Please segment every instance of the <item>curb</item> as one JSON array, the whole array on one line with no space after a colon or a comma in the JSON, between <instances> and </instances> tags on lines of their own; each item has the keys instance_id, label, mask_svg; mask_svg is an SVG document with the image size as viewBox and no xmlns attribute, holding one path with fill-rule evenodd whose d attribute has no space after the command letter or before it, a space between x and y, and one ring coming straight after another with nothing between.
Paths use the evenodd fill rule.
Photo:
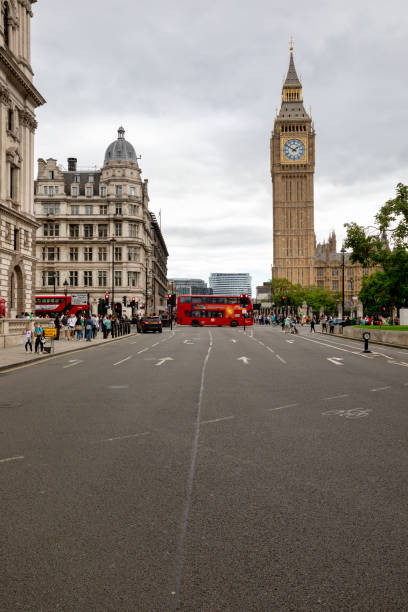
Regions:
<instances>
[{"instance_id":1,"label":"curb","mask_svg":"<svg viewBox=\"0 0 408 612\"><path fill-rule=\"evenodd\" d=\"M40 358L38 357L23 361L20 361L6 365L0 367L0 373L19 366L33 365L35 363L43 363L52 359L82 351L107 345L108 344L139 335L136 331L125 336L123 336L107 340L105 342L96 344L91 344L86 346L82 346L78 348L60 352L61 353L51 354L46 357Z\"/></svg>"},{"instance_id":2,"label":"curb","mask_svg":"<svg viewBox=\"0 0 408 612\"><path fill-rule=\"evenodd\" d=\"M317 331L315 332L323 336L327 336L332 337L341 338L345 340L357 342L363 342L365 341L354 338L351 338L344 336L341 334L336 334L324 333L321 331ZM398 344L394 344L376 341L371 339L370 338L369 343L374 344L381 346L385 346L404 349L408 351L408 347L403 345Z\"/></svg>"}]
</instances>

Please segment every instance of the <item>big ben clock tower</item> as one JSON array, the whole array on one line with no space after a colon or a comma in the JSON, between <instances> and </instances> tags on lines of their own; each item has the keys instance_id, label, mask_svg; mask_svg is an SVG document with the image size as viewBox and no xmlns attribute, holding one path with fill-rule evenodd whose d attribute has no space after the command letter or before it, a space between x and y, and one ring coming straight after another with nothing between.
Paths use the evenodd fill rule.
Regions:
<instances>
[{"instance_id":1,"label":"big ben clock tower","mask_svg":"<svg viewBox=\"0 0 408 612\"><path fill-rule=\"evenodd\" d=\"M273 237L274 259L272 270L272 279L285 278L293 283L305 286L314 284L315 237L314 230L314 178L315 156L315 133L311 118L303 107L302 86L296 72L293 56L293 43L291 42L289 67L286 79L283 85L281 108L276 118L270 143L271 171L273 186Z\"/></svg>"}]
</instances>

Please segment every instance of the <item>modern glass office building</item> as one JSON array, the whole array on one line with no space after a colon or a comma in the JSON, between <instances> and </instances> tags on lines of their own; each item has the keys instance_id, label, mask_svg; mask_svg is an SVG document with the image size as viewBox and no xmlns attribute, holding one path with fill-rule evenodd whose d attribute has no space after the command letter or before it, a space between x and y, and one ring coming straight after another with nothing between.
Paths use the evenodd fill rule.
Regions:
<instances>
[{"instance_id":1,"label":"modern glass office building","mask_svg":"<svg viewBox=\"0 0 408 612\"><path fill-rule=\"evenodd\" d=\"M169 279L169 286L173 287L176 294L179 295L209 295L213 293L212 290L207 287L207 283L201 279L177 278L179 279Z\"/></svg>"},{"instance_id":2,"label":"modern glass office building","mask_svg":"<svg viewBox=\"0 0 408 612\"><path fill-rule=\"evenodd\" d=\"M244 293L251 296L251 277L249 273L211 273L209 280L209 285L215 295L237 295Z\"/></svg>"}]
</instances>

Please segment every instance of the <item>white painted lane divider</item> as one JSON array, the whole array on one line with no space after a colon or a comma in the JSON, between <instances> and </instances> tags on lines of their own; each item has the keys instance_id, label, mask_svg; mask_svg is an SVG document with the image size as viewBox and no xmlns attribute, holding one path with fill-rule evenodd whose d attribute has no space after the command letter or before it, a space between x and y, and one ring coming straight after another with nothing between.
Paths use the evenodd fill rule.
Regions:
<instances>
[{"instance_id":1,"label":"white painted lane divider","mask_svg":"<svg viewBox=\"0 0 408 612\"><path fill-rule=\"evenodd\" d=\"M18 460L23 460L24 458L24 456L13 456L15 457L10 457L2 459L0 459L0 463L5 463Z\"/></svg>"},{"instance_id":2,"label":"white painted lane divider","mask_svg":"<svg viewBox=\"0 0 408 612\"><path fill-rule=\"evenodd\" d=\"M324 398L322 399L325 400L331 400L344 398L349 397L349 394L339 394L341 395L332 396Z\"/></svg>"},{"instance_id":3,"label":"white painted lane divider","mask_svg":"<svg viewBox=\"0 0 408 612\"><path fill-rule=\"evenodd\" d=\"M141 433L133 434L121 436L117 436L105 439L100 440L99 442L101 443L105 442L109 442L134 438L140 437L143 436L148 435L152 432L143 432Z\"/></svg>"},{"instance_id":4,"label":"white painted lane divider","mask_svg":"<svg viewBox=\"0 0 408 612\"><path fill-rule=\"evenodd\" d=\"M232 416L227 416L229 417L223 417L215 419L205 421L201 421L200 424L207 424L214 423L226 420L234 419L236 417Z\"/></svg>"},{"instance_id":5,"label":"white painted lane divider","mask_svg":"<svg viewBox=\"0 0 408 612\"><path fill-rule=\"evenodd\" d=\"M149 347L145 348L137 352L137 354L140 354L147 351L148 350L150 349L148 348Z\"/></svg>"},{"instance_id":6,"label":"white painted lane divider","mask_svg":"<svg viewBox=\"0 0 408 612\"><path fill-rule=\"evenodd\" d=\"M186 341L185 339L183 343L188 345L192 345L195 343L190 340L188 338Z\"/></svg>"},{"instance_id":7,"label":"white painted lane divider","mask_svg":"<svg viewBox=\"0 0 408 612\"><path fill-rule=\"evenodd\" d=\"M126 361L131 359L133 357L129 356L113 364L113 366L116 366Z\"/></svg>"},{"instance_id":8,"label":"white painted lane divider","mask_svg":"<svg viewBox=\"0 0 408 612\"><path fill-rule=\"evenodd\" d=\"M70 359L68 365L63 366L63 370L64 369L68 368L73 367L80 364L81 363L83 363L83 360L77 359Z\"/></svg>"},{"instance_id":9,"label":"white painted lane divider","mask_svg":"<svg viewBox=\"0 0 408 612\"><path fill-rule=\"evenodd\" d=\"M106 388L116 390L121 389L125 389L129 387L129 385L110 385Z\"/></svg>"},{"instance_id":10,"label":"white painted lane divider","mask_svg":"<svg viewBox=\"0 0 408 612\"><path fill-rule=\"evenodd\" d=\"M167 361L171 361L174 359L170 357L164 357L166 358L162 358L154 365L159 366L161 366L163 364Z\"/></svg>"},{"instance_id":11,"label":"white painted lane divider","mask_svg":"<svg viewBox=\"0 0 408 612\"><path fill-rule=\"evenodd\" d=\"M371 392L375 392L391 389L391 386L385 386L383 387L370 389Z\"/></svg>"},{"instance_id":12,"label":"white painted lane divider","mask_svg":"<svg viewBox=\"0 0 408 612\"><path fill-rule=\"evenodd\" d=\"M291 344L294 343L294 340L286 340L286 342Z\"/></svg>"},{"instance_id":13,"label":"white painted lane divider","mask_svg":"<svg viewBox=\"0 0 408 612\"><path fill-rule=\"evenodd\" d=\"M343 362L342 364L343 358L341 357L328 357L327 360L336 365L340 365L341 366L345 364Z\"/></svg>"},{"instance_id":14,"label":"white painted lane divider","mask_svg":"<svg viewBox=\"0 0 408 612\"><path fill-rule=\"evenodd\" d=\"M290 404L277 407L266 409L268 411L274 411L281 410L287 408L295 407L299 405L298 403L292 403L294 404Z\"/></svg>"},{"instance_id":15,"label":"white painted lane divider","mask_svg":"<svg viewBox=\"0 0 408 612\"><path fill-rule=\"evenodd\" d=\"M237 358L237 360L241 361L246 365L248 365L250 360L248 357L244 356L243 356L239 358Z\"/></svg>"},{"instance_id":16,"label":"white painted lane divider","mask_svg":"<svg viewBox=\"0 0 408 612\"><path fill-rule=\"evenodd\" d=\"M285 364L287 363L280 355L276 354L276 358L280 360L281 362Z\"/></svg>"},{"instance_id":17,"label":"white painted lane divider","mask_svg":"<svg viewBox=\"0 0 408 612\"><path fill-rule=\"evenodd\" d=\"M231 339L230 341L234 343L238 342L237 341L236 339Z\"/></svg>"}]
</instances>

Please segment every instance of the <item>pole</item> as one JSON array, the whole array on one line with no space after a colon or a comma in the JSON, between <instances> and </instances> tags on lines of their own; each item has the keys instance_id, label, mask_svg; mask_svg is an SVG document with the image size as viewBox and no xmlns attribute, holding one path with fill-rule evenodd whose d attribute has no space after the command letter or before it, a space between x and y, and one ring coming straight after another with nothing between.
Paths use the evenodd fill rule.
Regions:
<instances>
[{"instance_id":1,"label":"pole","mask_svg":"<svg viewBox=\"0 0 408 612\"><path fill-rule=\"evenodd\" d=\"M170 328L172 331L173 315L173 307L174 306L170 305Z\"/></svg>"},{"instance_id":2,"label":"pole","mask_svg":"<svg viewBox=\"0 0 408 612\"><path fill-rule=\"evenodd\" d=\"M147 311L148 305L147 303L148 299L148 272L147 263L146 261L145 272L145 315L147 315Z\"/></svg>"},{"instance_id":3,"label":"pole","mask_svg":"<svg viewBox=\"0 0 408 612\"><path fill-rule=\"evenodd\" d=\"M116 242L115 238L111 238L112 246L112 316L114 313L114 303L115 305L114 298L114 289L115 285L114 272L114 259L115 251L114 253L115 246L115 242Z\"/></svg>"},{"instance_id":4,"label":"pole","mask_svg":"<svg viewBox=\"0 0 408 612\"><path fill-rule=\"evenodd\" d=\"M341 250L342 254L342 321L344 321L344 317L345 297L345 251L344 246Z\"/></svg>"}]
</instances>

